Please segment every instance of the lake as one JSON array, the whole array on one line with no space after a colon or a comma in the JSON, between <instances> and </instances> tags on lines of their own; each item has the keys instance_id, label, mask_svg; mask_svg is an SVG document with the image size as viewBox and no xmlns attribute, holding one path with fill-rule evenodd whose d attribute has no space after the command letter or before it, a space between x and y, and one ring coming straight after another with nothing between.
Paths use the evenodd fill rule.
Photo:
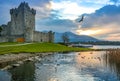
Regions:
<instances>
[{"instance_id":1,"label":"lake","mask_svg":"<svg viewBox=\"0 0 120 81\"><path fill-rule=\"evenodd\" d=\"M120 59L117 57L120 57L120 55L116 57L116 55L114 58L114 55L106 54L106 52L104 51L92 51L88 52L78 52L62 53L58 53L51 55L46 56L42 58L40 57L39 56L39 60L32 62L26 62L20 66L15 68L10 69L5 71L0 71L0 81L120 81Z\"/></svg>"},{"instance_id":2,"label":"lake","mask_svg":"<svg viewBox=\"0 0 120 81\"><path fill-rule=\"evenodd\" d=\"M120 48L120 45L92 45L94 46L90 48L97 49L111 49L116 48Z\"/></svg>"}]
</instances>

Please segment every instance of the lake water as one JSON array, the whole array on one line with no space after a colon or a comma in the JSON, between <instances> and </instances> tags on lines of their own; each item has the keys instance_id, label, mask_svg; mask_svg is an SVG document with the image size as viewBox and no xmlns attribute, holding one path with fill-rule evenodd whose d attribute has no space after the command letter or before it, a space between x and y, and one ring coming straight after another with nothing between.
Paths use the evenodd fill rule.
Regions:
<instances>
[{"instance_id":1,"label":"lake water","mask_svg":"<svg viewBox=\"0 0 120 81\"><path fill-rule=\"evenodd\" d=\"M120 45L92 45L94 46L90 48L97 49L111 49L116 48L120 48Z\"/></svg>"},{"instance_id":2,"label":"lake water","mask_svg":"<svg viewBox=\"0 0 120 81\"><path fill-rule=\"evenodd\" d=\"M42 58L41 59L40 57L41 61L30 62L26 62L20 66L6 71L0 71L0 81L120 81L120 60L118 57L118 56L113 58L113 55L105 54L107 52L103 51L97 51L99 52L93 51L95 52L80 52L62 53L55 54L46 56Z\"/></svg>"}]
</instances>

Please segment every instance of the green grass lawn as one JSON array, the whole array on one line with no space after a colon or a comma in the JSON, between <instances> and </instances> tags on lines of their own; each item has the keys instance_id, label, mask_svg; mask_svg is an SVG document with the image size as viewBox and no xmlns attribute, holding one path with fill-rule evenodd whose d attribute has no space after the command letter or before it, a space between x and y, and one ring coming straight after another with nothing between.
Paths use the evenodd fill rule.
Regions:
<instances>
[{"instance_id":1,"label":"green grass lawn","mask_svg":"<svg viewBox=\"0 0 120 81\"><path fill-rule=\"evenodd\" d=\"M0 47L2 45L10 45L21 44L20 42L3 42L5 43L0 43Z\"/></svg>"},{"instance_id":2,"label":"green grass lawn","mask_svg":"<svg viewBox=\"0 0 120 81\"><path fill-rule=\"evenodd\" d=\"M92 49L84 48L78 48L68 47L63 45L50 43L34 43L32 44L25 45L19 46L14 46L4 47L0 47L0 54L16 53L29 53L44 52L60 52L75 51L87 51Z\"/></svg>"}]
</instances>

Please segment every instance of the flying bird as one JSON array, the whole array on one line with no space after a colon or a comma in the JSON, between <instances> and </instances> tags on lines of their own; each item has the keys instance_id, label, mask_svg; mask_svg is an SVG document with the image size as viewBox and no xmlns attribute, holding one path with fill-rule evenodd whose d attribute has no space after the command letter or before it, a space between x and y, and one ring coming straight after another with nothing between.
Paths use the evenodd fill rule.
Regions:
<instances>
[{"instance_id":1,"label":"flying bird","mask_svg":"<svg viewBox=\"0 0 120 81\"><path fill-rule=\"evenodd\" d=\"M82 22L84 18L84 15L82 15L82 18L77 22Z\"/></svg>"}]
</instances>

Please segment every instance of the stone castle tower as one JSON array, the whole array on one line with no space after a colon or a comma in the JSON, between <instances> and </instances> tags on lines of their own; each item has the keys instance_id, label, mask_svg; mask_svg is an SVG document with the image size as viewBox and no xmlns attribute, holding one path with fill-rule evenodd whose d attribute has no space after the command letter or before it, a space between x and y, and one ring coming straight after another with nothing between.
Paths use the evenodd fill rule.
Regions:
<instances>
[{"instance_id":1,"label":"stone castle tower","mask_svg":"<svg viewBox=\"0 0 120 81\"><path fill-rule=\"evenodd\" d=\"M28 3L22 2L24 3L22 3L17 7L19 8L15 8L10 10L11 20L7 25L2 25L3 32L2 30L1 34L1 38L0 41L3 41L4 39L5 42L10 41L17 42L15 41L31 42L35 41L36 42L53 42L54 38L54 33L50 31L51 32L46 33L35 31L35 20L36 10L33 10L35 9L29 7Z\"/></svg>"},{"instance_id":2,"label":"stone castle tower","mask_svg":"<svg viewBox=\"0 0 120 81\"><path fill-rule=\"evenodd\" d=\"M11 35L14 36L15 35L22 36L26 39L24 40L28 42L30 41L33 41L33 31L35 31L35 17L36 11L34 9L30 9L30 6L29 8L28 3L24 3L26 2L22 3L21 3L18 8L12 9L10 10L11 18Z\"/></svg>"}]
</instances>

